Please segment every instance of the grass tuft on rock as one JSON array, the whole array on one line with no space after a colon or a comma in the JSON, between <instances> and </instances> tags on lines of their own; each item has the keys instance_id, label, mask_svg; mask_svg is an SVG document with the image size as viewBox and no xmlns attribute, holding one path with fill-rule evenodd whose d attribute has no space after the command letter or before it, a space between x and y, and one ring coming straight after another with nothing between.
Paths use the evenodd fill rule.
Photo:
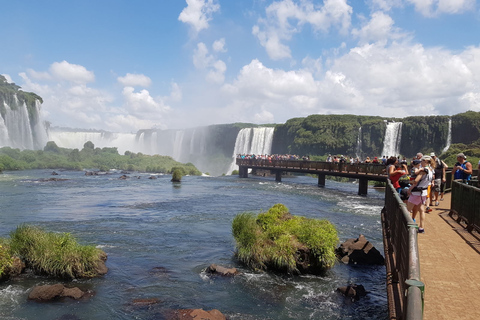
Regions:
<instances>
[{"instance_id":1,"label":"grass tuft on rock","mask_svg":"<svg viewBox=\"0 0 480 320\"><path fill-rule=\"evenodd\" d=\"M236 242L236 252L237 258L251 268L257 270L264 270L271 269L292 274L307 273L320 273L332 267L336 261L335 250L338 243L337 229L327 220L312 219L304 217L291 215L287 207L282 204L276 204L267 211L257 216L251 213L239 213L232 222L232 232Z\"/></svg>"},{"instance_id":2,"label":"grass tuft on rock","mask_svg":"<svg viewBox=\"0 0 480 320\"><path fill-rule=\"evenodd\" d=\"M22 225L10 233L10 251L15 255L20 257L25 263L27 267L32 269L35 273L46 274L50 276L64 278L87 278L97 276L97 267L102 255L104 255L103 251L92 246L80 245L70 233L59 233L47 232L36 226Z\"/></svg>"}]
</instances>

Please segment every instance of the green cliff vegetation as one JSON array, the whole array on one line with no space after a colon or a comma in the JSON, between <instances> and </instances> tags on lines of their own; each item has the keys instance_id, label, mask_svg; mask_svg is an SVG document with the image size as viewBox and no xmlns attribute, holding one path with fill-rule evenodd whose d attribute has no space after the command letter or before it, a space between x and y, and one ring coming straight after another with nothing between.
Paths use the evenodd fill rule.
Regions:
<instances>
[{"instance_id":1,"label":"green cliff vegetation","mask_svg":"<svg viewBox=\"0 0 480 320\"><path fill-rule=\"evenodd\" d=\"M272 144L272 153L285 154L314 155L325 155L329 153L355 155L357 151L357 141L361 132L362 147L362 152L366 154L380 153L383 146L383 138L385 130L385 125L384 118L378 117L347 115L312 115L305 118L294 118L289 120L284 124L277 125L275 131L274 140Z\"/></svg>"},{"instance_id":2,"label":"green cliff vegetation","mask_svg":"<svg viewBox=\"0 0 480 320\"><path fill-rule=\"evenodd\" d=\"M324 160L328 154L336 155L357 156L363 159L367 156L382 156L387 121L402 122L400 146L400 154L409 158L420 152L427 154L431 152L441 155L447 144L449 136L449 124L451 120L451 136L453 149L464 151L472 156L472 160L480 156L478 149L480 142L480 112L469 111L464 113L448 116L416 116L401 118L388 118L368 116L344 115L313 115L303 118L293 118L282 124L276 126L272 148L272 154L288 154L309 155L311 159Z\"/></svg>"},{"instance_id":3,"label":"green cliff vegetation","mask_svg":"<svg viewBox=\"0 0 480 320\"><path fill-rule=\"evenodd\" d=\"M43 274L48 276L71 279L78 278L89 278L99 275L98 266L105 260L106 256L104 252L94 246L86 246L78 244L74 237L69 233L61 233L47 232L37 227L28 225L22 225L10 234L10 239L1 239L2 246L0 248L0 278L5 278L6 274L9 270L15 257L19 257L26 267L38 274Z\"/></svg>"},{"instance_id":4,"label":"green cliff vegetation","mask_svg":"<svg viewBox=\"0 0 480 320\"><path fill-rule=\"evenodd\" d=\"M14 110L20 106L25 103L27 107L29 118L31 123L37 123L38 119L36 104L37 99L40 103L44 103L43 102L42 98L35 93L27 92L20 90L21 87L13 83L8 83L4 76L0 75L0 113L3 119L5 118L6 110L5 103Z\"/></svg>"},{"instance_id":5,"label":"green cliff vegetation","mask_svg":"<svg viewBox=\"0 0 480 320\"><path fill-rule=\"evenodd\" d=\"M271 269L292 274L307 273L320 273L333 266L335 262L335 248L338 242L337 230L328 220L311 219L299 216L293 216L283 204L276 204L267 211L256 216L251 213L240 213L234 219L232 225L232 231L236 242L237 258L252 269L261 270Z\"/></svg>"},{"instance_id":6,"label":"green cliff vegetation","mask_svg":"<svg viewBox=\"0 0 480 320\"><path fill-rule=\"evenodd\" d=\"M50 169L67 169L74 170L91 169L95 168L104 171L112 169L158 173L171 173L173 168L177 167L182 169L184 174L193 175L200 175L201 173L192 163L182 164L167 156L154 155L152 156L126 151L124 155L120 155L116 148L95 148L93 143L89 141L85 143L82 150L74 149L60 148L52 140L45 145L44 150L25 150L13 149L9 147L0 148L0 170Z\"/></svg>"}]
</instances>

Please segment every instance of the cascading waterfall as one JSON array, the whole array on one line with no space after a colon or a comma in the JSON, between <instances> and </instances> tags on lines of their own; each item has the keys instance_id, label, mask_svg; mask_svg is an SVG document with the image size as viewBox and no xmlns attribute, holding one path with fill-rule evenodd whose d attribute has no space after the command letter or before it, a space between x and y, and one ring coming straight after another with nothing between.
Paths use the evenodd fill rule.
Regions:
<instances>
[{"instance_id":1,"label":"cascading waterfall","mask_svg":"<svg viewBox=\"0 0 480 320\"><path fill-rule=\"evenodd\" d=\"M452 120L450 117L448 124L448 133L446 145L444 149L443 148L442 153L445 153L450 147L452 139Z\"/></svg>"},{"instance_id":2,"label":"cascading waterfall","mask_svg":"<svg viewBox=\"0 0 480 320\"><path fill-rule=\"evenodd\" d=\"M271 152L274 131L274 127L262 127L258 128L245 128L240 130L237 136L234 148L233 156L233 160L230 168L227 173L229 176L237 167L236 162L236 158L238 154L250 154L261 155L270 154Z\"/></svg>"},{"instance_id":3,"label":"cascading waterfall","mask_svg":"<svg viewBox=\"0 0 480 320\"><path fill-rule=\"evenodd\" d=\"M46 144L48 140L47 132L40 113L40 101L36 100L34 105L30 106L33 116L29 116L29 112L28 107L25 102L20 102L15 94L10 104L3 100L3 121L0 121L0 147L8 146L13 148L17 148L22 150L27 149L35 150L42 149Z\"/></svg>"},{"instance_id":4,"label":"cascading waterfall","mask_svg":"<svg viewBox=\"0 0 480 320\"><path fill-rule=\"evenodd\" d=\"M382 154L388 157L391 156L398 156L400 153L400 147L402 127L402 122L391 122L387 124L385 133L384 144Z\"/></svg>"},{"instance_id":5,"label":"cascading waterfall","mask_svg":"<svg viewBox=\"0 0 480 320\"><path fill-rule=\"evenodd\" d=\"M357 142L356 153L356 157L359 158L360 158L362 149L362 129L360 125L358 132Z\"/></svg>"}]
</instances>

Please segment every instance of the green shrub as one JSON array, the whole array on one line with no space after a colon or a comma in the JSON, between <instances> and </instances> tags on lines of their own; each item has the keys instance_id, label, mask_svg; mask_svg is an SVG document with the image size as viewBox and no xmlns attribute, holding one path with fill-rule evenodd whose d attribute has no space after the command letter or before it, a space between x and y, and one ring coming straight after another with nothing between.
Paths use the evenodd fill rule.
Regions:
<instances>
[{"instance_id":1,"label":"green shrub","mask_svg":"<svg viewBox=\"0 0 480 320\"><path fill-rule=\"evenodd\" d=\"M0 279L1 279L5 276L5 272L12 266L13 259L11 253L10 248L6 240L4 239L0 239Z\"/></svg>"},{"instance_id":2,"label":"green shrub","mask_svg":"<svg viewBox=\"0 0 480 320\"><path fill-rule=\"evenodd\" d=\"M283 204L276 204L265 213L261 213L257 216L251 213L242 213L237 215L232 222L232 232L236 242L236 252L237 258L251 268L265 270L269 268L289 273L319 273L333 266L335 262L335 249L338 242L337 230L328 220L311 219L298 216L292 216Z\"/></svg>"},{"instance_id":3,"label":"green shrub","mask_svg":"<svg viewBox=\"0 0 480 320\"><path fill-rule=\"evenodd\" d=\"M182 176L183 176L182 174L182 170L180 169L175 169L172 174L172 177L171 181L174 182L181 182Z\"/></svg>"},{"instance_id":4,"label":"green shrub","mask_svg":"<svg viewBox=\"0 0 480 320\"><path fill-rule=\"evenodd\" d=\"M72 278L93 277L97 275L96 270L102 251L92 246L84 246L79 244L70 233L60 233L46 232L38 227L26 225L20 225L15 231L11 232L11 239L10 244L12 252L23 260L27 267L31 268L34 272L62 278Z\"/></svg>"}]
</instances>

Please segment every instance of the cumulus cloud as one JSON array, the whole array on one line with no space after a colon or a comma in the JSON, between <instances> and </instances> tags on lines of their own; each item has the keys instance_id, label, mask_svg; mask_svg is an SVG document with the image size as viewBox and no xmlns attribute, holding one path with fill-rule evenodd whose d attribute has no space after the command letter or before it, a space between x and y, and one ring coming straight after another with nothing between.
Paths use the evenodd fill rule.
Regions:
<instances>
[{"instance_id":1,"label":"cumulus cloud","mask_svg":"<svg viewBox=\"0 0 480 320\"><path fill-rule=\"evenodd\" d=\"M80 65L72 64L65 61L59 62L55 62L51 65L49 70L51 75L55 78L59 80L63 80L72 82L77 83L84 83L93 82L95 79L94 73L91 71L89 71L84 67Z\"/></svg>"},{"instance_id":2,"label":"cumulus cloud","mask_svg":"<svg viewBox=\"0 0 480 320\"><path fill-rule=\"evenodd\" d=\"M379 41L384 43L389 40L393 39L393 40L402 38L406 36L406 34L401 32L399 28L394 28L394 20L387 14L378 10L377 12L372 13L370 20L365 22L361 29L353 29L351 34L355 37L359 39L359 43L363 44L371 42L377 42Z\"/></svg>"},{"instance_id":3,"label":"cumulus cloud","mask_svg":"<svg viewBox=\"0 0 480 320\"><path fill-rule=\"evenodd\" d=\"M289 0L277 1L266 7L266 17L259 19L257 23L252 29L252 34L256 36L261 44L266 50L270 58L274 60L278 60L291 57L291 50L284 42L291 40L293 35L300 32L304 25L310 25L314 31L328 33L331 28L336 27L342 33L346 34L350 26L351 20L352 8L348 5L346 0L325 0L322 5L316 4L310 0L297 1Z\"/></svg>"},{"instance_id":4,"label":"cumulus cloud","mask_svg":"<svg viewBox=\"0 0 480 320\"><path fill-rule=\"evenodd\" d=\"M215 41L212 46L213 50L217 52L227 52L226 48L225 47L225 38L221 38L221 39Z\"/></svg>"},{"instance_id":5,"label":"cumulus cloud","mask_svg":"<svg viewBox=\"0 0 480 320\"><path fill-rule=\"evenodd\" d=\"M206 80L216 83L220 83L220 84L224 82L225 74L227 68L225 63L221 60L217 60L215 56L211 55L207 47L203 42L198 43L193 55L193 62L194 66L198 69L206 69L207 71Z\"/></svg>"},{"instance_id":6,"label":"cumulus cloud","mask_svg":"<svg viewBox=\"0 0 480 320\"><path fill-rule=\"evenodd\" d=\"M7 74L0 74L5 77L6 81L9 83L13 83L12 78Z\"/></svg>"},{"instance_id":7,"label":"cumulus cloud","mask_svg":"<svg viewBox=\"0 0 480 320\"><path fill-rule=\"evenodd\" d=\"M331 60L330 66L321 73L317 71L322 61L307 58L302 69L287 71L267 67L258 60L253 60L241 69L234 81L224 84L222 90L228 105L217 113L226 119L238 121L273 122L282 122L292 117L309 115L314 113L329 114L358 114L402 117L416 114L421 115L454 114L470 110L480 111L480 47L469 47L459 55L442 48L425 48L420 44L398 43L394 42L390 45L379 42L355 47L345 54Z\"/></svg>"},{"instance_id":8,"label":"cumulus cloud","mask_svg":"<svg viewBox=\"0 0 480 320\"><path fill-rule=\"evenodd\" d=\"M212 14L220 9L220 5L213 0L186 0L187 4L187 7L183 9L178 18L178 20L183 22L189 24L196 33L200 32L200 31L209 27L209 22L212 18Z\"/></svg>"},{"instance_id":9,"label":"cumulus cloud","mask_svg":"<svg viewBox=\"0 0 480 320\"><path fill-rule=\"evenodd\" d=\"M136 87L134 86L149 87L151 84L151 79L148 77L142 74L134 74L128 73L123 77L119 77L118 76L117 81L124 86L129 86Z\"/></svg>"},{"instance_id":10,"label":"cumulus cloud","mask_svg":"<svg viewBox=\"0 0 480 320\"><path fill-rule=\"evenodd\" d=\"M427 0L429 1L421 0L405 0L409 3L414 4L415 10L428 17L436 16L440 14L457 14L462 13L475 8L476 0Z\"/></svg>"}]
</instances>

